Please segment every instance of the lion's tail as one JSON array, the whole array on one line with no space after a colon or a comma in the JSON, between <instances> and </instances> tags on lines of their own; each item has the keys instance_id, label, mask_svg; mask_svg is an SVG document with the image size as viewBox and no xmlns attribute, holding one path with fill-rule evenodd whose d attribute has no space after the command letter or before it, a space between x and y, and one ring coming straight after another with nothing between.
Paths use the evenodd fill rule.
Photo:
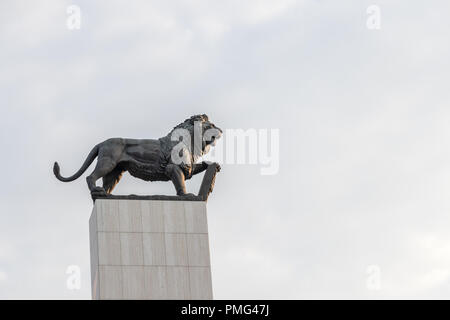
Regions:
<instances>
[{"instance_id":1,"label":"lion's tail","mask_svg":"<svg viewBox=\"0 0 450 320\"><path fill-rule=\"evenodd\" d=\"M80 169L73 175L69 177L64 177L60 175L60 168L57 162L55 162L53 167L53 171L57 179L64 182L69 182L75 180L81 176L87 169L97 156L98 155L99 145L96 145L91 151Z\"/></svg>"}]
</instances>

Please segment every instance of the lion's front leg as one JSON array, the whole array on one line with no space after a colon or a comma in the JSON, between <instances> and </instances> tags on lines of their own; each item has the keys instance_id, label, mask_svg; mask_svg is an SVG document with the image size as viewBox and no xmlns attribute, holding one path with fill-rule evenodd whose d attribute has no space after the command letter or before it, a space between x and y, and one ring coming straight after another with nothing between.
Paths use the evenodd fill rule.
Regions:
<instances>
[{"instance_id":1,"label":"lion's front leg","mask_svg":"<svg viewBox=\"0 0 450 320\"><path fill-rule=\"evenodd\" d=\"M183 172L179 166L173 164L169 164L166 169L166 173L173 183L176 190L177 195L182 196L186 195L190 195L192 194L187 194L186 190L185 181L185 176Z\"/></svg>"},{"instance_id":2,"label":"lion's front leg","mask_svg":"<svg viewBox=\"0 0 450 320\"><path fill-rule=\"evenodd\" d=\"M193 165L192 174L192 176L202 172L206 170L208 167L208 163L204 161L200 163L198 163Z\"/></svg>"},{"instance_id":3,"label":"lion's front leg","mask_svg":"<svg viewBox=\"0 0 450 320\"><path fill-rule=\"evenodd\" d=\"M192 172L192 175L195 175L204 171L210 166L213 165L215 165L217 169L217 171L220 171L221 168L219 164L207 161L204 161L198 164L194 164Z\"/></svg>"}]
</instances>

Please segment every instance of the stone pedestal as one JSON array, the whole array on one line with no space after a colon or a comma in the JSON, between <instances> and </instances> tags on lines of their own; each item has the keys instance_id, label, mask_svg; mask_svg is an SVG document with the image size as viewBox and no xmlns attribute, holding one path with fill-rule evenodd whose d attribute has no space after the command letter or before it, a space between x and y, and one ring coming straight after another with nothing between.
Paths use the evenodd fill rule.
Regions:
<instances>
[{"instance_id":1,"label":"stone pedestal","mask_svg":"<svg viewBox=\"0 0 450 320\"><path fill-rule=\"evenodd\" d=\"M92 299L212 299L212 288L207 220L205 201L147 200L105 199L96 199L89 223L90 233Z\"/></svg>"}]
</instances>

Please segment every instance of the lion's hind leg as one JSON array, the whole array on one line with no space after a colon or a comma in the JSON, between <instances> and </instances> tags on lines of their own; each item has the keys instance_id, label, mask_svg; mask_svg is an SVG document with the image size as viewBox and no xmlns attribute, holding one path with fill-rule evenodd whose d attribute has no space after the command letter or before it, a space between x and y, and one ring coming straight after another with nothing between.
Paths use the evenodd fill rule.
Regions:
<instances>
[{"instance_id":1,"label":"lion's hind leg","mask_svg":"<svg viewBox=\"0 0 450 320\"><path fill-rule=\"evenodd\" d=\"M86 179L88 186L89 190L93 193L105 194L106 190L102 187L96 187L96 181L101 178L105 177L107 175L115 169L117 164L114 160L109 157L103 157L98 159L96 166L94 170Z\"/></svg>"},{"instance_id":2,"label":"lion's hind leg","mask_svg":"<svg viewBox=\"0 0 450 320\"><path fill-rule=\"evenodd\" d=\"M114 169L109 173L103 177L103 189L107 192L105 193L109 194L112 192L114 188L120 180L122 176L123 170L117 167Z\"/></svg>"}]
</instances>

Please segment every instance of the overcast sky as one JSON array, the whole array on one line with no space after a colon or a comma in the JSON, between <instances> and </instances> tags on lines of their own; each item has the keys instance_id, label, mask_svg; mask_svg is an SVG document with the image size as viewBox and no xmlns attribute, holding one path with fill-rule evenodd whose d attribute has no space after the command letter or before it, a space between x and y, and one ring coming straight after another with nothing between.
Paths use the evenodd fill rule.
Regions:
<instances>
[{"instance_id":1,"label":"overcast sky","mask_svg":"<svg viewBox=\"0 0 450 320\"><path fill-rule=\"evenodd\" d=\"M450 110L449 106L450 2L444 1L225 0L43 1L1 0L0 5L0 135L2 179L0 186L0 298L90 298L88 219L93 208L84 177L67 185L54 179L51 166L57 159L65 176L78 170L93 145L109 137L158 138L168 133L172 127L193 114L204 113L221 129L280 129L280 168L276 175L260 175L261 165L223 164L208 202L208 213L214 297L219 299L367 298L450 298ZM149 183L125 176L114 193L174 194L171 183ZM83 282L80 290L67 290L67 266L79 265ZM374 3L382 10L380 30L368 30L366 9ZM81 8L81 29L68 29L66 8L73 3ZM201 176L187 183L189 191L196 193Z\"/></svg>"}]
</instances>

